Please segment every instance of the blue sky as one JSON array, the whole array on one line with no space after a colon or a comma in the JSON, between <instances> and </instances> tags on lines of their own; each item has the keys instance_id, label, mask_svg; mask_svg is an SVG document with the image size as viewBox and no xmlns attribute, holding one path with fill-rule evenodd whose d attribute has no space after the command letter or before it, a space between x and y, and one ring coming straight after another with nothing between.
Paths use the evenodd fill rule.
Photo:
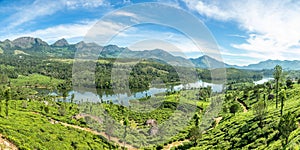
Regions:
<instances>
[{"instance_id":1,"label":"blue sky","mask_svg":"<svg viewBox=\"0 0 300 150\"><path fill-rule=\"evenodd\" d=\"M300 20L300 2L291 0L283 1L277 0L271 1L263 0L259 1L247 0L221 0L217 1L205 0L115 0L58 0L54 1L50 0L20 0L16 1L6 0L0 0L0 40L10 39L11 40L21 36L27 36L38 37L51 44L57 40L63 38L67 39L71 43L76 43L84 39L88 33L103 17L126 7L145 2L155 2L171 6L177 9L183 10L195 16L198 20L202 21L218 45L218 49L214 46L209 45L204 39L196 39L203 43L200 47L201 50L205 50L220 51L223 59L226 63L240 65L246 65L269 59L290 60L298 60L300 57ZM159 48L166 49L174 54L184 53L185 57L198 57L203 54L180 29L175 29L170 27L152 24L138 24L123 30L108 44L114 44L138 50ZM119 30L124 26L116 22L106 22L99 31L103 35L113 33L112 30ZM133 20L142 14L134 14L122 11L118 11L120 21L128 16ZM186 23L186 27L197 28L196 26L191 27ZM179 16L178 20L180 23L181 19Z\"/></svg>"}]
</instances>

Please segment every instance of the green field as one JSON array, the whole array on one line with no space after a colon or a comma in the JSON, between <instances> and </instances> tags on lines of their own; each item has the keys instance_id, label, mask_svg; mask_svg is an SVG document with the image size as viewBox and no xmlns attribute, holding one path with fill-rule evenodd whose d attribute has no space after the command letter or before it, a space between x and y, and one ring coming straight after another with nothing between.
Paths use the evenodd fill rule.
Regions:
<instances>
[{"instance_id":1,"label":"green field","mask_svg":"<svg viewBox=\"0 0 300 150\"><path fill-rule=\"evenodd\" d=\"M46 88L46 89L50 88L55 88L60 84L64 82L63 80L57 79L50 77L38 74L31 74L27 76L21 75L19 75L18 78L14 79L11 80L11 81L14 86L23 87L41 88Z\"/></svg>"}]
</instances>

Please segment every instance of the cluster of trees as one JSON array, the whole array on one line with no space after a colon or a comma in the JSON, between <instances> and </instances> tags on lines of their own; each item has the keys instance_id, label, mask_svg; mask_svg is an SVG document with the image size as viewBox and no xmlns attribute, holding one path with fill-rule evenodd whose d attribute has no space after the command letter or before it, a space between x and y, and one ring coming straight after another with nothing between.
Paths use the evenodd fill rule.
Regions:
<instances>
[{"instance_id":1,"label":"cluster of trees","mask_svg":"<svg viewBox=\"0 0 300 150\"><path fill-rule=\"evenodd\" d=\"M44 75L60 79L70 79L72 76L72 64L56 61L52 61L50 60L46 57L42 57L23 55L0 55L0 73L6 75L10 78L17 78L19 74L20 75L27 75L35 73Z\"/></svg>"},{"instance_id":2,"label":"cluster of trees","mask_svg":"<svg viewBox=\"0 0 300 150\"><path fill-rule=\"evenodd\" d=\"M202 69L198 69L194 73L192 68L178 67L175 68L170 65L147 60L133 65L129 63L124 62L120 63L115 63L115 59L107 59L103 58L95 64L90 62L80 62L79 66L76 63L76 67L83 67L76 70L85 71L83 72L74 72L72 61L66 62L47 58L49 57L25 55L0 55L0 73L5 75L10 78L16 78L20 75L27 75L35 73L45 75L54 78L66 80L71 80L74 75L78 76L80 77L75 79L76 83L80 83L80 86L84 86L88 87L92 84L101 89L111 89L115 87L121 87L128 86L132 89L137 88L148 88L152 81L157 80L165 84L183 82L192 82L200 79L205 80L211 80L212 78L210 70ZM253 71L241 70L230 68L227 71L227 79L237 81L249 81L261 79L262 77L261 73ZM128 75L128 79L124 80L122 78L118 80L116 79L112 79L112 70L117 68L118 73ZM103 59L105 63L101 62Z\"/></svg>"},{"instance_id":3,"label":"cluster of trees","mask_svg":"<svg viewBox=\"0 0 300 150\"><path fill-rule=\"evenodd\" d=\"M124 63L120 64L114 64L115 59L103 59L109 63L104 63L98 62L93 66L92 67L90 62L80 62L79 66L76 63L76 67L84 67L76 70L83 70L86 72L72 72L73 62L67 63L63 61L56 60L52 60L46 57L39 56L21 55L0 55L0 67L1 79L5 80L6 77L11 78L16 78L20 75L25 75L25 76L36 73L48 76L52 78L67 80L72 80L72 74L75 75L79 74L82 79L81 81L78 77L76 83L80 83L87 87L90 86L90 83L95 83L97 88L106 89L112 89L113 86L123 84L123 85L128 84L130 88L146 88L150 86L151 81L158 79L165 83L174 83L179 81L178 75L176 71L172 66L155 62L143 62L132 65ZM118 74L123 72L128 73L129 77L127 83L123 80L115 80L111 79L112 75L112 70L117 68ZM91 71L94 66L94 72ZM95 76L91 78L91 76Z\"/></svg>"}]
</instances>

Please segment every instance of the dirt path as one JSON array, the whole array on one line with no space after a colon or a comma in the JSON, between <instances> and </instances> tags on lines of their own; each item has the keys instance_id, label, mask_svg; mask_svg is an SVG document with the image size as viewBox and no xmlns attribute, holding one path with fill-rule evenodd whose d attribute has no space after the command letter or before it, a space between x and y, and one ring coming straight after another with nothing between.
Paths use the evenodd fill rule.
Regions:
<instances>
[{"instance_id":1,"label":"dirt path","mask_svg":"<svg viewBox=\"0 0 300 150\"><path fill-rule=\"evenodd\" d=\"M238 101L238 97L237 96L235 100L242 106L243 110L244 113L248 111L247 106L239 100Z\"/></svg>"},{"instance_id":2,"label":"dirt path","mask_svg":"<svg viewBox=\"0 0 300 150\"><path fill-rule=\"evenodd\" d=\"M214 119L216 123L216 127L222 119L222 117L216 117L218 118L214 118Z\"/></svg>"},{"instance_id":3,"label":"dirt path","mask_svg":"<svg viewBox=\"0 0 300 150\"><path fill-rule=\"evenodd\" d=\"M100 135L106 138L107 139L109 139L108 134L107 136L105 132L100 132L93 130L89 128L84 128L79 126L73 125L58 121L58 123L62 124L62 125L78 129L86 131L92 133L96 135ZM119 142L119 138L114 137L110 137L110 141L112 141L116 143L120 146L124 146L124 143ZM129 150L135 150L138 149L130 145L126 144L125 147Z\"/></svg>"},{"instance_id":4,"label":"dirt path","mask_svg":"<svg viewBox=\"0 0 300 150\"><path fill-rule=\"evenodd\" d=\"M163 150L169 150L173 147L177 147L178 146L183 145L184 142L189 142L189 140L185 139L187 140L181 141L176 141L167 145L163 147Z\"/></svg>"},{"instance_id":5,"label":"dirt path","mask_svg":"<svg viewBox=\"0 0 300 150\"><path fill-rule=\"evenodd\" d=\"M114 137L110 136L110 139L109 136L104 132L100 132L93 130L89 128L86 128L75 125L70 124L66 123L56 120L55 120L51 118L50 121L51 124L57 124L59 123L67 127L70 127L82 130L88 132L89 132L96 135L100 135L104 137L108 140L112 141L120 146L124 146L124 143L121 143L119 140L121 139ZM133 146L126 143L125 147L129 150L137 150L137 148L133 147ZM36 112L33 112L33 113L41 115L45 117L50 118L48 117Z\"/></svg>"},{"instance_id":6,"label":"dirt path","mask_svg":"<svg viewBox=\"0 0 300 150\"><path fill-rule=\"evenodd\" d=\"M203 134L204 134L208 131L214 129L219 123L222 119L222 117L216 117L218 118L214 118L215 123L216 122L215 126L214 126L210 128L206 131L205 129L202 133Z\"/></svg>"},{"instance_id":7,"label":"dirt path","mask_svg":"<svg viewBox=\"0 0 300 150\"><path fill-rule=\"evenodd\" d=\"M98 117L88 114L79 113L81 114L77 114L75 117L76 120L77 118L77 120L81 118L89 117L98 122L99 123L103 123L103 121Z\"/></svg>"},{"instance_id":8,"label":"dirt path","mask_svg":"<svg viewBox=\"0 0 300 150\"><path fill-rule=\"evenodd\" d=\"M6 139L0 134L0 150L18 150L18 148L12 143Z\"/></svg>"}]
</instances>

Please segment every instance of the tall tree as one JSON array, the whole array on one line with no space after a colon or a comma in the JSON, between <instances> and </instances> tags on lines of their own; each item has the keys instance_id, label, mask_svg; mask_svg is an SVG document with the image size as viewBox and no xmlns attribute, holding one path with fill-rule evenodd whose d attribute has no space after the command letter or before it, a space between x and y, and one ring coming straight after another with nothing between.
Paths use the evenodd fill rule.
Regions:
<instances>
[{"instance_id":1,"label":"tall tree","mask_svg":"<svg viewBox=\"0 0 300 150\"><path fill-rule=\"evenodd\" d=\"M286 101L286 93L284 89L282 89L279 94L279 95L281 102L281 107L280 111L281 117L283 113L284 101L285 99Z\"/></svg>"},{"instance_id":2,"label":"tall tree","mask_svg":"<svg viewBox=\"0 0 300 150\"><path fill-rule=\"evenodd\" d=\"M199 126L199 122L200 118L198 114L196 112L193 118L195 122L195 126L198 127Z\"/></svg>"},{"instance_id":3,"label":"tall tree","mask_svg":"<svg viewBox=\"0 0 300 150\"><path fill-rule=\"evenodd\" d=\"M262 128L264 124L263 122L267 113L266 105L264 101L260 100L255 106L254 112L255 112L256 117L259 121L259 127Z\"/></svg>"},{"instance_id":4,"label":"tall tree","mask_svg":"<svg viewBox=\"0 0 300 150\"><path fill-rule=\"evenodd\" d=\"M5 99L6 111L5 109L6 118L8 118L8 113L9 109L8 111L9 107L9 100L11 100L11 89L9 88L8 87L5 91L4 95Z\"/></svg>"},{"instance_id":5,"label":"tall tree","mask_svg":"<svg viewBox=\"0 0 300 150\"><path fill-rule=\"evenodd\" d=\"M282 116L278 125L278 129L280 134L284 139L282 143L284 145L286 145L288 142L288 138L290 134L290 133L296 129L297 129L296 117L293 113L289 112L288 113Z\"/></svg>"},{"instance_id":6,"label":"tall tree","mask_svg":"<svg viewBox=\"0 0 300 150\"><path fill-rule=\"evenodd\" d=\"M123 145L124 143L124 149L126 145L125 146L126 142L127 130L128 125L129 127L129 121L127 116L126 118L125 118L123 123L124 127L125 131L124 129L124 134L123 139L124 137Z\"/></svg>"},{"instance_id":7,"label":"tall tree","mask_svg":"<svg viewBox=\"0 0 300 150\"><path fill-rule=\"evenodd\" d=\"M0 86L0 114L1 116L2 108L2 101L4 97L4 91Z\"/></svg>"},{"instance_id":8,"label":"tall tree","mask_svg":"<svg viewBox=\"0 0 300 150\"><path fill-rule=\"evenodd\" d=\"M71 95L71 100L70 98L71 102L72 103L73 103L75 96L75 94L73 92Z\"/></svg>"},{"instance_id":9,"label":"tall tree","mask_svg":"<svg viewBox=\"0 0 300 150\"><path fill-rule=\"evenodd\" d=\"M197 145L197 140L201 138L202 135L199 128L200 127L194 126L190 129L189 134L190 135L188 135L190 139L193 143L194 147L198 146Z\"/></svg>"},{"instance_id":10,"label":"tall tree","mask_svg":"<svg viewBox=\"0 0 300 150\"><path fill-rule=\"evenodd\" d=\"M276 65L274 69L273 76L275 80L276 84L275 90L276 94L276 108L278 108L278 94L279 86L279 82L282 76L282 67L280 65Z\"/></svg>"}]
</instances>

